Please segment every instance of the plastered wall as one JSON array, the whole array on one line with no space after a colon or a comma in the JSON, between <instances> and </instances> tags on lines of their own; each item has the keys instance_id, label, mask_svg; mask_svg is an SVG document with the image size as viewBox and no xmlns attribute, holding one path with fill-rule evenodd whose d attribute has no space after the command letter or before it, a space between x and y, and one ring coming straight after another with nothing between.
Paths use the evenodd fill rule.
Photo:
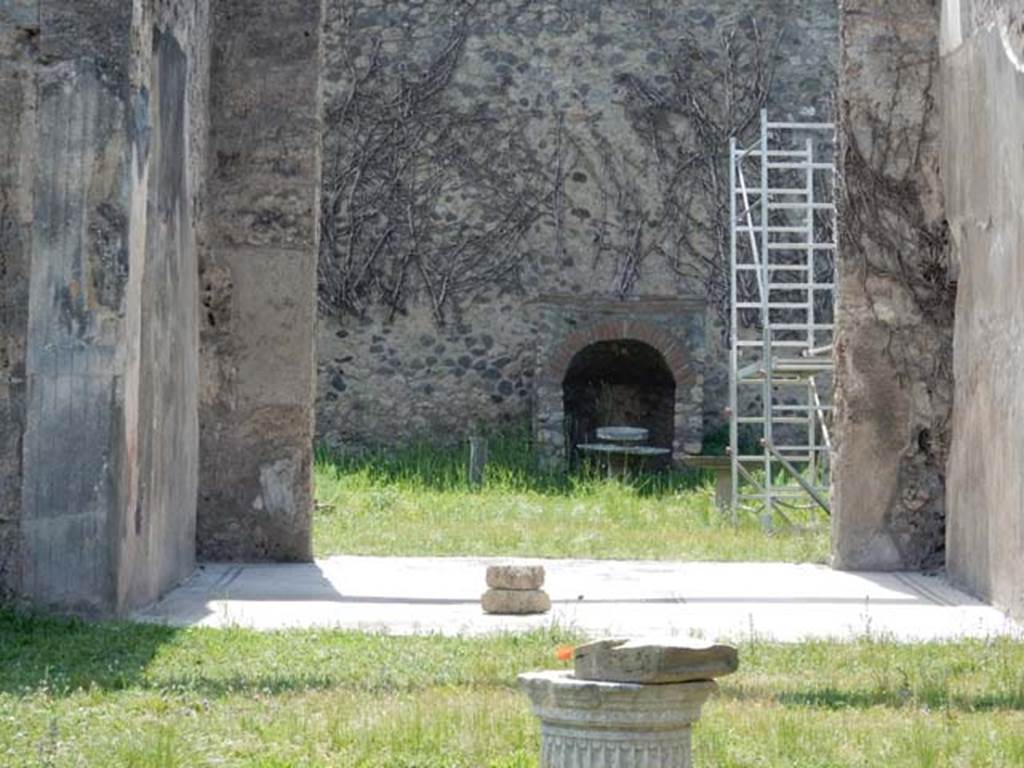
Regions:
<instances>
[{"instance_id":1,"label":"plastered wall","mask_svg":"<svg viewBox=\"0 0 1024 768\"><path fill-rule=\"evenodd\" d=\"M1024 345L1024 143L1021 138L1024 109L1024 10L1015 2L962 2L945 2L942 39L943 177L956 266L959 277L954 348L955 398L952 447L948 465L947 569L954 582L1024 617Z\"/></svg>"}]
</instances>

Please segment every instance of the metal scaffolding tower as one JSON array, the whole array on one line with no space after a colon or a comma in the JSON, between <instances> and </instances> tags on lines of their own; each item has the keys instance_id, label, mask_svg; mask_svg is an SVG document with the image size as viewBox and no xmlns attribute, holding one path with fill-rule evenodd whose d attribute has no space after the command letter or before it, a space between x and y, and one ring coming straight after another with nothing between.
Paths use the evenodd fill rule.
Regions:
<instances>
[{"instance_id":1,"label":"metal scaffolding tower","mask_svg":"<svg viewBox=\"0 0 1024 768\"><path fill-rule=\"evenodd\" d=\"M829 429L832 390L836 237L834 125L830 123L772 123L762 111L759 141L745 148L732 138L730 147L731 273L731 345L729 406L733 515L740 509L757 509L768 526L787 508L820 507L829 512L828 492L831 445Z\"/></svg>"}]
</instances>

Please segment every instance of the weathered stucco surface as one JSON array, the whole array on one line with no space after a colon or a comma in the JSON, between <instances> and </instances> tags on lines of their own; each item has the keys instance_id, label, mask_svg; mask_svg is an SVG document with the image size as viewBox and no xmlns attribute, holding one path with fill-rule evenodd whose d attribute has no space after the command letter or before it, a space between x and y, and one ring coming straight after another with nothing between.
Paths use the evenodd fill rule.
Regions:
<instances>
[{"instance_id":1,"label":"weathered stucco surface","mask_svg":"<svg viewBox=\"0 0 1024 768\"><path fill-rule=\"evenodd\" d=\"M0 277L0 593L18 595L36 605L87 614L113 614L152 600L193 570L197 547L206 557L300 559L310 557L311 473L317 195L319 191L319 4L311 3L168 0L17 0L0 6Z\"/></svg>"},{"instance_id":2,"label":"weathered stucco surface","mask_svg":"<svg viewBox=\"0 0 1024 768\"><path fill-rule=\"evenodd\" d=\"M16 279L9 290L21 291L14 315L24 317L24 406L21 412L21 493L5 495L3 515L18 518L16 548L4 552L8 586L37 605L90 614L113 613L152 599L192 571L194 560L194 513L198 461L195 202L205 142L204 110L190 111L187 102L203 103L207 22L201 7L189 2L43 2L17 2L8 18L0 17L3 39L16 41L4 51L5 73L14 67L26 88L4 95L4 115L21 124L19 172L15 199L15 276L28 277L28 293ZM16 338L11 348L16 388L22 348Z\"/></svg>"},{"instance_id":3,"label":"weathered stucco surface","mask_svg":"<svg viewBox=\"0 0 1024 768\"><path fill-rule=\"evenodd\" d=\"M207 559L309 560L311 548L315 290L320 143L319 88L320 6L309 0L219 0L214 5L210 113L210 242L201 264L202 343L201 472L198 518L198 554Z\"/></svg>"},{"instance_id":4,"label":"weathered stucco surface","mask_svg":"<svg viewBox=\"0 0 1024 768\"><path fill-rule=\"evenodd\" d=\"M836 359L836 452L833 479L833 547L835 566L850 569L930 568L943 565L945 540L945 472L950 439L952 399L952 317L955 287L949 276L949 250L939 169L938 44L940 6L933 0L846 0L841 4L840 43L840 247Z\"/></svg>"},{"instance_id":5,"label":"weathered stucco surface","mask_svg":"<svg viewBox=\"0 0 1024 768\"><path fill-rule=\"evenodd\" d=\"M193 13L187 3L166 3L149 33L141 37L153 56L148 63L150 131L147 137L149 164L146 170L144 262L129 266L127 293L138 301L127 313L130 334L129 361L131 366L125 389L131 396L127 413L129 431L137 417L137 477L127 476L130 518L122 522L118 593L118 606L132 606L151 601L189 574L195 562L195 509L198 484L198 230L202 229L200 204L206 156L206 121L205 102L208 42L207 17L199 4Z\"/></svg>"},{"instance_id":6,"label":"weathered stucco surface","mask_svg":"<svg viewBox=\"0 0 1024 768\"><path fill-rule=\"evenodd\" d=\"M593 298L595 309L626 300L700 296L708 303L702 409L709 428L722 423L728 373L722 321L727 296L728 137L733 130L749 135L764 101L775 117L820 118L830 115L835 73L837 15L834 0L633 1L497 2L329 0L325 22L324 228L320 264L317 427L319 437L342 448L463 439L475 423L494 426L529 418L536 396L534 372L546 366L552 332L536 301L546 294ZM684 337L691 322L685 313L674 319Z\"/></svg>"},{"instance_id":7,"label":"weathered stucco surface","mask_svg":"<svg viewBox=\"0 0 1024 768\"><path fill-rule=\"evenodd\" d=\"M956 390L952 448L949 460L947 553L949 574L956 582L1024 617L1024 380L1024 137L1024 9L1017 2L947 2L944 17L942 73L943 121L943 172L947 207L959 275L954 350Z\"/></svg>"}]
</instances>

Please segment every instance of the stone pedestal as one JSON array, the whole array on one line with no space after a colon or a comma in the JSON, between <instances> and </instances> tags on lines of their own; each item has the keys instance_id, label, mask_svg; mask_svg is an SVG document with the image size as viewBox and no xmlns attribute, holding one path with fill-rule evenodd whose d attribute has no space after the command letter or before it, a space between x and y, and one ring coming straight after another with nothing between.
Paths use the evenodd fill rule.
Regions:
<instances>
[{"instance_id":1,"label":"stone pedestal","mask_svg":"<svg viewBox=\"0 0 1024 768\"><path fill-rule=\"evenodd\" d=\"M519 683L531 700L534 712L541 719L541 768L687 768L691 766L691 726L699 719L702 705L718 687L712 680L670 684L648 685L581 680L568 671L546 671L519 675Z\"/></svg>"},{"instance_id":2,"label":"stone pedestal","mask_svg":"<svg viewBox=\"0 0 1024 768\"><path fill-rule=\"evenodd\" d=\"M687 456L682 460L685 465L693 468L711 471L714 475L715 485L715 500L716 508L721 511L729 510L732 505L732 470L731 459L727 456Z\"/></svg>"}]
</instances>

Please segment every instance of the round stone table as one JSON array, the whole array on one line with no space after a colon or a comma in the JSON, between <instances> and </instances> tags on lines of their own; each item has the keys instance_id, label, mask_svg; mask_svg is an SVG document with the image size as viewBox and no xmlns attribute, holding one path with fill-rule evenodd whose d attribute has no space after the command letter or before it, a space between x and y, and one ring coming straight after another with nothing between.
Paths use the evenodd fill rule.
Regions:
<instances>
[{"instance_id":1,"label":"round stone table","mask_svg":"<svg viewBox=\"0 0 1024 768\"><path fill-rule=\"evenodd\" d=\"M628 445L605 443L584 443L576 446L582 454L603 459L608 477L628 477L631 470L644 469L648 460L665 457L671 455L671 450L650 446Z\"/></svg>"},{"instance_id":2,"label":"round stone table","mask_svg":"<svg viewBox=\"0 0 1024 768\"><path fill-rule=\"evenodd\" d=\"M647 441L649 437L649 430L645 428L615 426L597 427L596 434L597 439L605 442L626 443L642 443Z\"/></svg>"},{"instance_id":3,"label":"round stone table","mask_svg":"<svg viewBox=\"0 0 1024 768\"><path fill-rule=\"evenodd\" d=\"M582 680L576 679L571 671L547 671L519 675L518 679L541 723L541 768L688 768L692 767L691 746L691 726L699 719L702 706L718 686L712 681L649 685Z\"/></svg>"}]
</instances>

